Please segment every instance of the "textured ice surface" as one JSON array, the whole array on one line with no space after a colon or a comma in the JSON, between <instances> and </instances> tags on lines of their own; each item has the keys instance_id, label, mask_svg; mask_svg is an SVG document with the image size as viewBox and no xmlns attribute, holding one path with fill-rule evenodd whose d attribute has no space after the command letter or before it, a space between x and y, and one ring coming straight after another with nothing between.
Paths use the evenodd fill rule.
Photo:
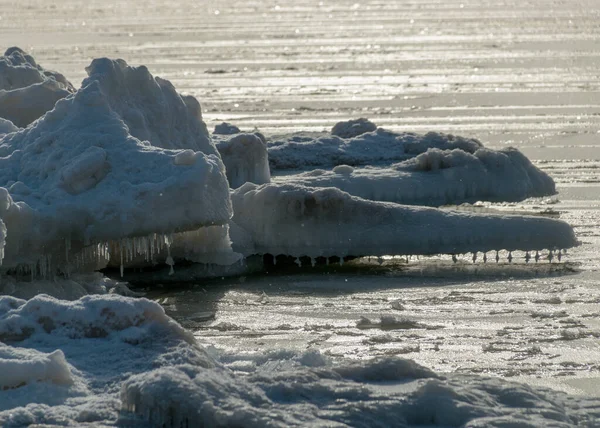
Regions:
<instances>
[{"instance_id":1,"label":"textured ice surface","mask_svg":"<svg viewBox=\"0 0 600 428\"><path fill-rule=\"evenodd\" d=\"M424 135L412 133L396 133L379 128L371 132L367 132L351 138L344 138L334 135L324 135L317 137L312 135L296 134L274 137L268 141L269 160L272 172L283 169L302 169L310 167L331 167L344 164L355 166L359 165L390 164L411 158L432 148L438 148L444 150L460 149L472 154L483 145L479 141L447 134L431 132Z\"/></svg>"},{"instance_id":2,"label":"textured ice surface","mask_svg":"<svg viewBox=\"0 0 600 428\"><path fill-rule=\"evenodd\" d=\"M261 134L257 133L238 133L228 138L219 138L216 142L216 146L225 165L227 177L231 188L236 188L247 182L258 184L262 184L270 182L270 174L266 142Z\"/></svg>"},{"instance_id":3,"label":"textured ice surface","mask_svg":"<svg viewBox=\"0 0 600 428\"><path fill-rule=\"evenodd\" d=\"M216 150L210 139L206 126L202 119L200 103L192 96L180 95L169 81L152 75L145 66L132 67L122 60L113 60L106 58L94 59L86 69L89 76L81 85L85 86L93 81L98 81L112 110L117 113L127 126L131 135L142 141L149 141L152 146L173 149L188 149L209 154L216 154Z\"/></svg>"},{"instance_id":4,"label":"textured ice surface","mask_svg":"<svg viewBox=\"0 0 600 428\"><path fill-rule=\"evenodd\" d=\"M0 344L0 368L9 369L0 371L0 424L6 428L33 424L133 426L235 426L252 427L275 426L486 426L590 426L600 414L600 401L591 399L570 397L563 393L485 377L437 373L409 360L393 357L356 361L328 358L314 350L303 352L280 350L262 354L208 355L190 334L167 316L158 304L145 299L134 299L117 296L87 296L72 303L40 295L28 301L0 296L0 340L11 345Z\"/></svg>"},{"instance_id":5,"label":"textured ice surface","mask_svg":"<svg viewBox=\"0 0 600 428\"><path fill-rule=\"evenodd\" d=\"M471 252L498 250L533 250L567 248L578 245L573 230L567 223L549 218L474 214L371 201L352 196L335 188L316 189L290 184L284 185L270 184L259 186L248 183L231 193L234 212L233 222L242 230L234 232L244 237L234 244L234 249L245 254L264 254L318 257L322 256L373 255L457 254Z\"/></svg>"},{"instance_id":6,"label":"textured ice surface","mask_svg":"<svg viewBox=\"0 0 600 428\"><path fill-rule=\"evenodd\" d=\"M18 48L9 48L0 59L0 117L11 121L20 128L26 126L53 108L57 100L65 97L76 90L61 73L46 70L36 63L33 57ZM0 124L0 135L3 128Z\"/></svg>"},{"instance_id":7,"label":"textured ice surface","mask_svg":"<svg viewBox=\"0 0 600 428\"><path fill-rule=\"evenodd\" d=\"M154 147L130 135L126 124L112 107L112 103L98 82L90 80L84 88L57 103L54 109L26 129L6 135L0 140L0 200L0 216L7 229L4 265L10 267L19 264L34 264L34 270L43 271L48 263L59 265L88 245L129 237L142 237L196 229L202 226L226 224L231 214L227 183L223 165L218 155L199 152L177 152ZM104 259L105 247L92 249L92 258ZM150 252L155 238L149 237L141 251ZM171 124L167 121L153 126L169 131ZM53 260L39 260L50 254ZM135 110L133 105L127 104L130 113Z\"/></svg>"},{"instance_id":8,"label":"textured ice surface","mask_svg":"<svg viewBox=\"0 0 600 428\"><path fill-rule=\"evenodd\" d=\"M518 150L509 148L497 151L483 148L479 148L473 153L457 149L451 150L431 149L405 161L384 168L354 168L344 165L337 166L331 171L315 170L294 175L286 175L278 177L274 181L285 183L294 183L310 187L335 187L349 193L366 199L395 202L404 204L434 206L480 201L511 202L533 197L556 194L554 180L537 168Z\"/></svg>"}]
</instances>

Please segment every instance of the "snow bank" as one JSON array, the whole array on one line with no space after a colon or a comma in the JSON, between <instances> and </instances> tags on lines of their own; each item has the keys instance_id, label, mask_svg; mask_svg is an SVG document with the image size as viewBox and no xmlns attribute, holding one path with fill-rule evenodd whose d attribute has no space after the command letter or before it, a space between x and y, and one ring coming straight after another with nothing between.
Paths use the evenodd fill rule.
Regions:
<instances>
[{"instance_id":1,"label":"snow bank","mask_svg":"<svg viewBox=\"0 0 600 428\"><path fill-rule=\"evenodd\" d=\"M202 119L200 103L192 96L185 96L178 94L173 86L168 80L152 76L145 66L133 67L121 59L113 60L106 58L94 59L86 69L89 77L83 81L82 86L86 86L96 80L106 97L106 101L114 112L116 112L127 126L131 135L142 141L149 141L152 146L170 149L189 149L207 154L217 154L215 147L211 143L206 126Z\"/></svg>"},{"instance_id":2,"label":"snow bank","mask_svg":"<svg viewBox=\"0 0 600 428\"><path fill-rule=\"evenodd\" d=\"M262 184L270 182L270 173L268 159L266 142L261 134L239 133L229 138L222 139L215 144L225 165L227 177L231 188L236 188L247 182L251 182L257 184Z\"/></svg>"},{"instance_id":3,"label":"snow bank","mask_svg":"<svg viewBox=\"0 0 600 428\"><path fill-rule=\"evenodd\" d=\"M352 256L455 254L496 250L534 250L568 248L577 245L573 230L567 223L552 219L536 217L503 216L446 211L430 208L405 206L391 203L367 201L334 188L315 189L291 184L282 185L270 184L259 186L248 183L231 193L234 212L233 223L243 231L246 245L242 247L234 241L234 250L245 253L321 257L354 255Z\"/></svg>"},{"instance_id":4,"label":"snow bank","mask_svg":"<svg viewBox=\"0 0 600 428\"><path fill-rule=\"evenodd\" d=\"M334 135L325 135L318 137L300 134L295 134L273 138L268 141L268 149L271 171L290 169L304 169L310 167L331 167L344 164L352 166L382 164L390 164L411 158L432 148L438 148L444 150L460 149L468 153L472 153L483 147L479 141L447 134L432 132L423 135L412 133L395 133L379 128L371 132L367 132L351 138L344 138Z\"/></svg>"},{"instance_id":5,"label":"snow bank","mask_svg":"<svg viewBox=\"0 0 600 428\"><path fill-rule=\"evenodd\" d=\"M179 231L193 230L200 227L226 224L231 214L227 183L222 162L213 146L206 144L208 154L199 152L187 153L183 162L181 153L157 148L130 135L127 124L112 107L114 99L107 95L99 83L89 78L85 87L57 103L54 109L27 128L0 138L0 214L0 218L6 226L7 238L4 253L4 267L28 265L32 271L44 274L53 266L90 264L91 269L106 262L107 242L138 236L137 241L121 243L132 248L132 254L150 254L169 243L168 234ZM168 135L176 135L178 128L169 122L168 120L152 122L153 129L164 128ZM120 96L128 115L132 116L137 104L127 102ZM151 106L140 107L139 117L143 117ZM101 60L93 69L107 63ZM172 87L160 81L167 89Z\"/></svg>"},{"instance_id":6,"label":"snow bank","mask_svg":"<svg viewBox=\"0 0 600 428\"><path fill-rule=\"evenodd\" d=\"M294 183L310 187L335 187L356 196L372 200L386 201L412 205L436 206L480 201L507 202L519 201L527 198L544 196L556 193L554 181L546 174L537 168L518 150L510 148L497 151L481 148L471 154L459 149L449 150L431 149L410 159L386 168L354 168L344 165L337 166L331 171L316 170L295 175L287 175L275 178L275 182Z\"/></svg>"},{"instance_id":7,"label":"snow bank","mask_svg":"<svg viewBox=\"0 0 600 428\"><path fill-rule=\"evenodd\" d=\"M0 59L0 117L10 120L16 125L20 127L26 126L53 108L56 102L74 92L74 88L62 74L44 69L35 62L34 58L17 47L8 49Z\"/></svg>"}]
</instances>

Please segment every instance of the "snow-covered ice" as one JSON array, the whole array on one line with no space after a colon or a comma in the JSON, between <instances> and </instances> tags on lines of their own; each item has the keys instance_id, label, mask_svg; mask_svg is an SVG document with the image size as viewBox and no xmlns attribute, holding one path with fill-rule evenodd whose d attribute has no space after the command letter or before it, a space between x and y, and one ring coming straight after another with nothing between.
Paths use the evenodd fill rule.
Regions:
<instances>
[{"instance_id":1,"label":"snow-covered ice","mask_svg":"<svg viewBox=\"0 0 600 428\"><path fill-rule=\"evenodd\" d=\"M268 184L260 186L247 183L231 193L234 210L233 223L241 229L232 233L243 236L233 243L235 250L244 254L263 254L320 257L451 254L500 250L512 250L535 251L545 249L557 250L577 245L577 240L571 227L565 222L548 218L476 214L371 201L356 197L335 188L316 189L292 184Z\"/></svg>"},{"instance_id":2,"label":"snow-covered ice","mask_svg":"<svg viewBox=\"0 0 600 428\"><path fill-rule=\"evenodd\" d=\"M270 182L270 174L266 142L263 136L259 133L237 133L229 137L220 136L215 142L224 164L225 164L227 177L231 188L237 188L247 182L258 184L262 184Z\"/></svg>"},{"instance_id":3,"label":"snow-covered ice","mask_svg":"<svg viewBox=\"0 0 600 428\"><path fill-rule=\"evenodd\" d=\"M490 150L482 147L471 153L460 149L444 150L433 148L402 162L386 167L365 167L361 168L344 165L337 166L330 171L318 169L293 175L288 174L274 177L274 181L281 183L295 183L310 187L335 187L356 196L372 200L395 202L403 204L435 206L481 201L504 202L520 201L530 197L537 197L551 195L556 193L554 181L545 173L536 168L522 153L515 149Z\"/></svg>"},{"instance_id":4,"label":"snow-covered ice","mask_svg":"<svg viewBox=\"0 0 600 428\"><path fill-rule=\"evenodd\" d=\"M87 296L72 303L40 295L28 301L0 296L0 339L12 346L0 345L0 367L12 370L0 372L0 423L6 428L34 424L133 426L154 425L172 427L184 425L233 426L417 426L559 426L590 425L600 415L599 404L595 399L574 399L563 393L487 377L437 373L408 360L396 357L358 361L342 360L334 361L313 349L303 352L281 350L264 354L224 354L206 350L182 327L167 316L161 306L154 302L117 296Z\"/></svg>"},{"instance_id":5,"label":"snow-covered ice","mask_svg":"<svg viewBox=\"0 0 600 428\"><path fill-rule=\"evenodd\" d=\"M5 187L0 188L3 202L0 217L7 228L7 239L4 251L4 266L31 265L35 271L44 271L47 265L61 266L86 246L94 244L103 248L93 248L94 258L105 252L104 243L130 237L147 237L136 249L142 253L151 252L155 245L161 247L152 234L168 234L179 231L194 230L202 226L227 224L231 210L224 167L218 155L193 152L183 158L181 152L157 148L130 135L128 127L111 106L111 100L97 81L88 80L87 85L68 97L59 101L53 109L29 127L17 132L5 135L0 141L1 164L0 181ZM129 114L135 110L129 106ZM99 264L105 263L100 256ZM166 122L162 127L170 128Z\"/></svg>"},{"instance_id":6,"label":"snow-covered ice","mask_svg":"<svg viewBox=\"0 0 600 428\"><path fill-rule=\"evenodd\" d=\"M37 64L33 57L17 47L8 49L0 59L0 117L9 120L19 127L24 127L40 117L53 108L56 101L67 96L75 91L74 87L62 74L47 70ZM3 129L0 125L0 135Z\"/></svg>"}]
</instances>

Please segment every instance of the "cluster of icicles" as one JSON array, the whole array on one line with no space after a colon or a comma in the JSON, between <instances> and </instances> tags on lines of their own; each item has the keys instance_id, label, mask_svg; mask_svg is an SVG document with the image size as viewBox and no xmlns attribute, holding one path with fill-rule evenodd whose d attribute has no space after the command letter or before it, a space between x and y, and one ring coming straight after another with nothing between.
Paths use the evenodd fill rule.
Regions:
<instances>
[{"instance_id":1,"label":"cluster of icicles","mask_svg":"<svg viewBox=\"0 0 600 428\"><path fill-rule=\"evenodd\" d=\"M170 253L170 248L173 242L173 234L159 234L155 233L147 236L126 238L89 245L83 248L83 250L73 256L71 252L72 246L71 240L65 238L65 258L64 265L60 263L61 272L67 277L72 273L89 264L103 265L114 256L120 261L120 273L122 278L124 271L124 265L139 257L148 263L157 263L156 256L166 250L167 254L165 263L170 266L170 274L174 273L174 261ZM45 254L34 263L20 265L15 269L15 273L20 276L30 275L32 279L36 277L47 279L54 277L56 267L53 263L51 254Z\"/></svg>"}]
</instances>

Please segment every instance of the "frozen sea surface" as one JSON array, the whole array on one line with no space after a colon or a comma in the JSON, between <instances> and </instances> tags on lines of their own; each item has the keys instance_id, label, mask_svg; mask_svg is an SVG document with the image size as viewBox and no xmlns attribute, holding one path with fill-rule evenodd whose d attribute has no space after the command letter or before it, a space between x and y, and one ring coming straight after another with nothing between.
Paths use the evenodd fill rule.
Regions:
<instances>
[{"instance_id":1,"label":"frozen sea surface","mask_svg":"<svg viewBox=\"0 0 600 428\"><path fill-rule=\"evenodd\" d=\"M447 261L412 261L409 275L400 260L385 261L384 265L276 272L268 275L202 284L189 288L150 295L203 342L214 346L227 363L227 355L256 354L287 348L303 351L317 349L325 355L362 359L387 355L405 356L437 371L494 375L548 386L575 394L600 395L600 292L598 288L600 240L599 72L600 3L592 0L477 1L298 1L294 3L223 1L217 6L187 0L160 2L63 1L55 5L37 0L18 3L0 0L0 38L7 46L17 45L31 52L43 66L63 72L72 82L80 82L91 59L101 56L121 57L133 65L143 64L200 100L209 128L226 119L246 131L257 127L266 134L329 129L336 121L363 116L391 130L450 132L479 139L492 148L514 145L557 181L557 198L531 201L502 208L539 211L549 207L574 226L583 245L569 252L569 265L558 268L520 262L519 267L471 264L468 257L455 265Z\"/></svg>"}]
</instances>

